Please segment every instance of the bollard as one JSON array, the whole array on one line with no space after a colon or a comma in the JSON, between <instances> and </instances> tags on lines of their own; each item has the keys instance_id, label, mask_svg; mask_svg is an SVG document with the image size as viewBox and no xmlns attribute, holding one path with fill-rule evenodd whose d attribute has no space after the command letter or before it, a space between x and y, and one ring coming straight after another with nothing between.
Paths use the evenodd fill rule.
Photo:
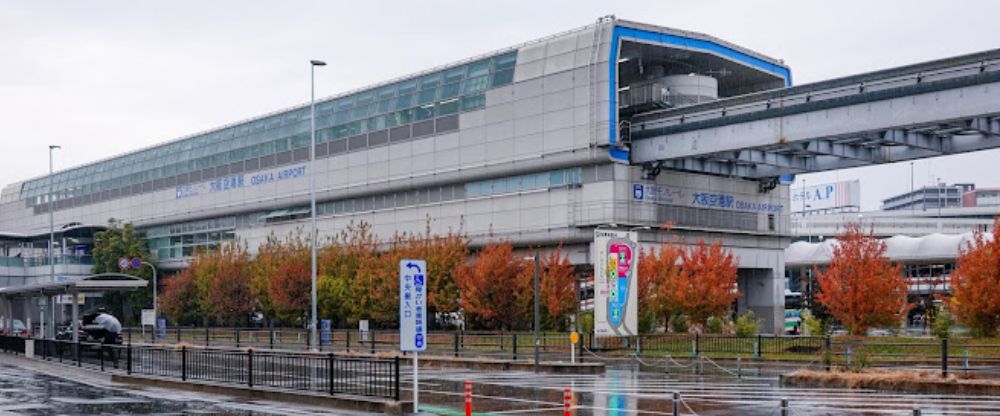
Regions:
<instances>
[{"instance_id":1,"label":"bollard","mask_svg":"<svg viewBox=\"0 0 1000 416\"><path fill-rule=\"evenodd\" d=\"M571 416L572 402L572 393L571 388L566 387L568 388L564 388L563 403L563 416Z\"/></svg>"},{"instance_id":2,"label":"bollard","mask_svg":"<svg viewBox=\"0 0 1000 416\"><path fill-rule=\"evenodd\" d=\"M128 344L126 348L127 361L126 366L127 364L127 374L130 375L132 374L132 348L131 344ZM61 353L60 356L61 358Z\"/></svg>"},{"instance_id":3,"label":"bollard","mask_svg":"<svg viewBox=\"0 0 1000 416\"><path fill-rule=\"evenodd\" d=\"M966 349L964 352L963 368L964 372L966 378L968 378L969 364L969 351Z\"/></svg>"},{"instance_id":4,"label":"bollard","mask_svg":"<svg viewBox=\"0 0 1000 416\"><path fill-rule=\"evenodd\" d=\"M465 397L464 395L465 416L472 416L472 383L469 379L464 382L464 391Z\"/></svg>"},{"instance_id":5,"label":"bollard","mask_svg":"<svg viewBox=\"0 0 1000 416\"><path fill-rule=\"evenodd\" d=\"M948 373L948 339L941 339L941 364L942 376L943 378L947 377Z\"/></svg>"},{"instance_id":6,"label":"bollard","mask_svg":"<svg viewBox=\"0 0 1000 416\"><path fill-rule=\"evenodd\" d=\"M186 346L182 346L181 351L181 369L182 381L187 381L187 353Z\"/></svg>"},{"instance_id":7,"label":"bollard","mask_svg":"<svg viewBox=\"0 0 1000 416\"><path fill-rule=\"evenodd\" d=\"M248 380L248 386L252 388L253 386L253 350L251 347L247 352L247 362L248 372L247 376Z\"/></svg>"},{"instance_id":8,"label":"bollard","mask_svg":"<svg viewBox=\"0 0 1000 416\"><path fill-rule=\"evenodd\" d=\"M675 416L679 416L680 414L680 393L676 391L674 393L673 391L672 408L672 415Z\"/></svg>"},{"instance_id":9,"label":"bollard","mask_svg":"<svg viewBox=\"0 0 1000 416\"><path fill-rule=\"evenodd\" d=\"M825 369L827 372L831 371L832 359L832 345L830 336L826 335L828 336L824 336L824 343L823 345Z\"/></svg>"},{"instance_id":10,"label":"bollard","mask_svg":"<svg viewBox=\"0 0 1000 416\"><path fill-rule=\"evenodd\" d=\"M454 357L458 357L459 355L459 345L460 341L459 338L459 334L460 333L456 332L453 334L454 352Z\"/></svg>"},{"instance_id":11,"label":"bollard","mask_svg":"<svg viewBox=\"0 0 1000 416\"><path fill-rule=\"evenodd\" d=\"M788 416L789 414L788 400L787 398L783 398L780 402L781 416Z\"/></svg>"},{"instance_id":12,"label":"bollard","mask_svg":"<svg viewBox=\"0 0 1000 416\"><path fill-rule=\"evenodd\" d=\"M346 348L347 352L350 352L351 340L351 332L352 331L348 330L345 332L346 340Z\"/></svg>"},{"instance_id":13,"label":"bollard","mask_svg":"<svg viewBox=\"0 0 1000 416\"><path fill-rule=\"evenodd\" d=\"M517 353L517 349L518 343L517 334L516 332L511 334L512 342L512 358L515 362L518 358Z\"/></svg>"}]
</instances>

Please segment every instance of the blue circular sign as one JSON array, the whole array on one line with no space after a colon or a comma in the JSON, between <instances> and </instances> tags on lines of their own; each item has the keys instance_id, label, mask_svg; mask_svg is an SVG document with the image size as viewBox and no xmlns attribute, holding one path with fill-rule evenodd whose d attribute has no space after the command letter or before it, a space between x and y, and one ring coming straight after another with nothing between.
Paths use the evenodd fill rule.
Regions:
<instances>
[{"instance_id":1,"label":"blue circular sign","mask_svg":"<svg viewBox=\"0 0 1000 416\"><path fill-rule=\"evenodd\" d=\"M134 269L139 269L141 266L142 262L140 258L136 257L131 259L131 267Z\"/></svg>"}]
</instances>

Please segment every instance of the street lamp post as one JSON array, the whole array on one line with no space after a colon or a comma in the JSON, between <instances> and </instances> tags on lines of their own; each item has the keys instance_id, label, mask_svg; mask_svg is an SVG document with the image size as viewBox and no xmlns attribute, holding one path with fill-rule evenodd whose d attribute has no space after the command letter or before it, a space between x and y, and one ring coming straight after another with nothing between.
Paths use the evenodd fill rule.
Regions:
<instances>
[{"instance_id":1,"label":"street lamp post","mask_svg":"<svg viewBox=\"0 0 1000 416\"><path fill-rule=\"evenodd\" d=\"M316 145L315 122L315 68L318 66L325 66L326 62L318 60L310 60L311 78L311 98L310 103L311 115L310 119L311 125L310 160L309 164L310 180L309 195L310 193L310 206L311 228L310 238L311 254L311 314L309 326L310 326L310 348L314 351L318 351L317 320L317 237L316 214L315 179L315 149Z\"/></svg>"},{"instance_id":2,"label":"street lamp post","mask_svg":"<svg viewBox=\"0 0 1000 416\"><path fill-rule=\"evenodd\" d=\"M539 355L540 339L539 335L540 327L540 255L539 250L536 247L534 257L534 312L534 372L539 373Z\"/></svg>"},{"instance_id":3,"label":"street lamp post","mask_svg":"<svg viewBox=\"0 0 1000 416\"><path fill-rule=\"evenodd\" d=\"M54 226L53 181L53 154L55 149L61 149L61 146L57 145L49 145L49 166L48 189L48 194L49 204L48 208L49 214L50 232L48 246L48 260L50 267L50 281L55 281L55 276L54 265L55 261L54 256ZM51 318L55 321L55 315Z\"/></svg>"}]
</instances>

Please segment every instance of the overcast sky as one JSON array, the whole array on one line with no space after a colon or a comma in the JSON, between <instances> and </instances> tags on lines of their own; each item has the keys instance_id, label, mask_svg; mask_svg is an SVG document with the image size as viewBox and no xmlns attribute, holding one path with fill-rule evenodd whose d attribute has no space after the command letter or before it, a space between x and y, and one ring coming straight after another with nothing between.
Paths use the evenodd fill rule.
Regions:
<instances>
[{"instance_id":1,"label":"overcast sky","mask_svg":"<svg viewBox=\"0 0 1000 416\"><path fill-rule=\"evenodd\" d=\"M55 160L59 170L309 101L309 59L324 59L331 65L317 72L317 97L330 95L588 24L603 15L706 33L780 59L791 65L794 83L798 84L1000 47L995 17L1000 16L1000 2L990 1L826 1L573 1L555 2L531 1L272 1L0 1L0 185L47 173L47 144L63 145ZM995 168L1000 150L916 161L916 185L932 184L937 176L948 182L974 182L981 186L1000 186ZM904 163L804 176L808 183L861 178L863 209L877 209L881 198L910 189L910 164Z\"/></svg>"}]
</instances>

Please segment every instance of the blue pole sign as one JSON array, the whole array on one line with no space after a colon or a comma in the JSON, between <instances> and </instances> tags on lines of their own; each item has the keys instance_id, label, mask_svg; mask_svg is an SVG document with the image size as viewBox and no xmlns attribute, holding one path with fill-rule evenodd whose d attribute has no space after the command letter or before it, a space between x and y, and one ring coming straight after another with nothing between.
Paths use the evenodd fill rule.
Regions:
<instances>
[{"instance_id":1,"label":"blue pole sign","mask_svg":"<svg viewBox=\"0 0 1000 416\"><path fill-rule=\"evenodd\" d=\"M330 345L332 342L332 321L328 319L323 319L325 320L321 320L320 327L321 331L320 338L321 345Z\"/></svg>"},{"instance_id":2,"label":"blue pole sign","mask_svg":"<svg viewBox=\"0 0 1000 416\"><path fill-rule=\"evenodd\" d=\"M161 339L166 337L166 318L158 318L156 321L156 334L157 338L161 338Z\"/></svg>"},{"instance_id":3,"label":"blue pole sign","mask_svg":"<svg viewBox=\"0 0 1000 416\"><path fill-rule=\"evenodd\" d=\"M131 268L135 269L139 269L141 266L142 262L140 258L136 257L131 259Z\"/></svg>"},{"instance_id":4,"label":"blue pole sign","mask_svg":"<svg viewBox=\"0 0 1000 416\"><path fill-rule=\"evenodd\" d=\"M400 277L400 351L426 351L426 285L427 281L426 264L425 260L402 259L400 263L399 273Z\"/></svg>"}]
</instances>

